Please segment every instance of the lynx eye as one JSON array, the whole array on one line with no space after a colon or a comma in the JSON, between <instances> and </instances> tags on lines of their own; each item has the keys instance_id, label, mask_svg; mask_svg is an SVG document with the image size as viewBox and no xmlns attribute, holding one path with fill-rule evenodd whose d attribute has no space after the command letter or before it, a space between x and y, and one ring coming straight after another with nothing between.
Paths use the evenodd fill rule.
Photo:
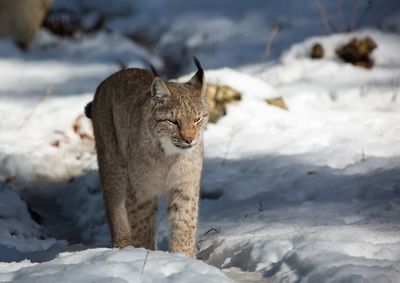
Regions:
<instances>
[{"instance_id":1,"label":"lynx eye","mask_svg":"<svg viewBox=\"0 0 400 283\"><path fill-rule=\"evenodd\" d=\"M179 122L176 120L168 119L165 121L172 125L179 125Z\"/></svg>"},{"instance_id":2,"label":"lynx eye","mask_svg":"<svg viewBox=\"0 0 400 283\"><path fill-rule=\"evenodd\" d=\"M195 125L196 124L200 122L204 119L203 118L202 116L199 117L194 120Z\"/></svg>"}]
</instances>

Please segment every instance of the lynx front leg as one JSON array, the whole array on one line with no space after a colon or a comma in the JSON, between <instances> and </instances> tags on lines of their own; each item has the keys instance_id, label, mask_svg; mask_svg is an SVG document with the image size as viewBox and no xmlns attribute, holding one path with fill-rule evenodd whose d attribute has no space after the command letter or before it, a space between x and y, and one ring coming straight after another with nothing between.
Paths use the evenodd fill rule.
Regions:
<instances>
[{"instance_id":1,"label":"lynx front leg","mask_svg":"<svg viewBox=\"0 0 400 283\"><path fill-rule=\"evenodd\" d=\"M194 254L196 229L197 224L199 193L199 185L193 185L192 184L185 186L183 185L171 191L168 197L168 216L170 224L170 244L169 248L170 252L182 252L189 256L193 256Z\"/></svg>"},{"instance_id":2,"label":"lynx front leg","mask_svg":"<svg viewBox=\"0 0 400 283\"><path fill-rule=\"evenodd\" d=\"M126 208L126 193L128 185L128 180L126 170L119 166L102 163L102 166L99 166L99 169L104 189L104 200L109 226L111 231L113 247L120 248L129 246L130 242L130 234L131 236Z\"/></svg>"},{"instance_id":3,"label":"lynx front leg","mask_svg":"<svg viewBox=\"0 0 400 283\"><path fill-rule=\"evenodd\" d=\"M155 250L156 218L158 203L158 198L154 197L150 199L141 199L140 197L136 196L134 191L130 190L128 192L127 204L128 216L131 232L131 244L135 247L143 247L151 250Z\"/></svg>"}]
</instances>

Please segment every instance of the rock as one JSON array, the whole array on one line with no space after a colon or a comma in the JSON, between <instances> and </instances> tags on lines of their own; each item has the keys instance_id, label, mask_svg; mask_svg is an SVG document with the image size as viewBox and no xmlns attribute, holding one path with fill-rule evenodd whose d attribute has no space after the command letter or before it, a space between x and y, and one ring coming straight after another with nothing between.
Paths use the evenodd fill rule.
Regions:
<instances>
[{"instance_id":1,"label":"rock","mask_svg":"<svg viewBox=\"0 0 400 283\"><path fill-rule=\"evenodd\" d=\"M205 98L209 111L209 122L213 123L217 122L218 119L226 114L226 104L237 102L241 100L241 93L228 86L222 86L211 84L207 84L206 93L206 98Z\"/></svg>"},{"instance_id":2,"label":"rock","mask_svg":"<svg viewBox=\"0 0 400 283\"><path fill-rule=\"evenodd\" d=\"M56 11L52 10L47 16L43 24L43 27L48 30L52 33L58 36L63 37L72 37L75 33L79 31L79 18L75 15L66 10Z\"/></svg>"},{"instance_id":3,"label":"rock","mask_svg":"<svg viewBox=\"0 0 400 283\"><path fill-rule=\"evenodd\" d=\"M88 13L83 16L73 11L68 10L64 9L50 11L44 22L43 27L48 30L52 33L60 37L74 37L77 33L82 32L87 33L96 32L103 28L105 23L106 18L98 13Z\"/></svg>"},{"instance_id":4,"label":"rock","mask_svg":"<svg viewBox=\"0 0 400 283\"><path fill-rule=\"evenodd\" d=\"M52 4L52 0L0 0L0 37L11 37L17 45L22 49L26 49L36 33L41 26Z\"/></svg>"},{"instance_id":5,"label":"rock","mask_svg":"<svg viewBox=\"0 0 400 283\"><path fill-rule=\"evenodd\" d=\"M336 49L336 53L340 58L346 62L353 64L353 65L365 68L372 68L374 65L374 61L370 56L373 50L377 47L376 42L370 37L368 36L364 38L354 38L347 44L343 46Z\"/></svg>"},{"instance_id":6,"label":"rock","mask_svg":"<svg viewBox=\"0 0 400 283\"><path fill-rule=\"evenodd\" d=\"M311 58L316 59L320 59L324 57L324 51L323 46L319 43L317 43L313 45L311 52Z\"/></svg>"}]
</instances>

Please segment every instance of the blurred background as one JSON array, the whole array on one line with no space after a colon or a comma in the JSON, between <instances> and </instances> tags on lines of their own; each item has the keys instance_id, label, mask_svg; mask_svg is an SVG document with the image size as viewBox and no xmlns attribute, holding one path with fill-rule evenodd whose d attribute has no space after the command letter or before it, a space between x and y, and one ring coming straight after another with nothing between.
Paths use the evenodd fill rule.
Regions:
<instances>
[{"instance_id":1,"label":"blurred background","mask_svg":"<svg viewBox=\"0 0 400 283\"><path fill-rule=\"evenodd\" d=\"M277 59L280 54L294 43L311 36L356 30L367 27L373 27L389 31L399 30L396 18L399 12L399 3L395 0L381 0L327 1L320 0L280 1L276 0L266 1L255 0L247 1L210 0L200 1L169 1L153 0L147 1L119 0L113 1L69 0L24 0L11 1L1 0L0 5L1 20L0 36L13 38L16 44L26 51L25 60L35 60L47 58L63 59L81 64L101 58L104 63L114 63L120 66L146 66L148 61L152 61L167 77L175 77L192 70L191 56L195 54L201 59L206 68L235 67ZM14 56L2 50L2 56Z\"/></svg>"}]
</instances>

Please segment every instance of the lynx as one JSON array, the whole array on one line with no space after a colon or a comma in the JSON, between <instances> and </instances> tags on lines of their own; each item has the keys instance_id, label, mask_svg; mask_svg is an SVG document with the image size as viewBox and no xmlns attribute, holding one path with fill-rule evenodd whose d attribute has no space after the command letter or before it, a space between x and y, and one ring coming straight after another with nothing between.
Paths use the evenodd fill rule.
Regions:
<instances>
[{"instance_id":1,"label":"lynx","mask_svg":"<svg viewBox=\"0 0 400 283\"><path fill-rule=\"evenodd\" d=\"M92 119L98 159L99 171L104 191L104 202L111 233L113 247L124 247L129 245L155 250L156 218L159 197L166 193L168 201L168 217L170 229L169 252L182 252L190 256L194 255L195 238L197 222L200 181L203 158L203 132L208 120L208 111L204 100L205 84L204 72L198 60L194 58L197 69L196 74L186 83L166 81L158 77L157 73L142 69L131 68L117 72L102 82L97 89L93 102L87 105L87 113Z\"/></svg>"}]
</instances>

